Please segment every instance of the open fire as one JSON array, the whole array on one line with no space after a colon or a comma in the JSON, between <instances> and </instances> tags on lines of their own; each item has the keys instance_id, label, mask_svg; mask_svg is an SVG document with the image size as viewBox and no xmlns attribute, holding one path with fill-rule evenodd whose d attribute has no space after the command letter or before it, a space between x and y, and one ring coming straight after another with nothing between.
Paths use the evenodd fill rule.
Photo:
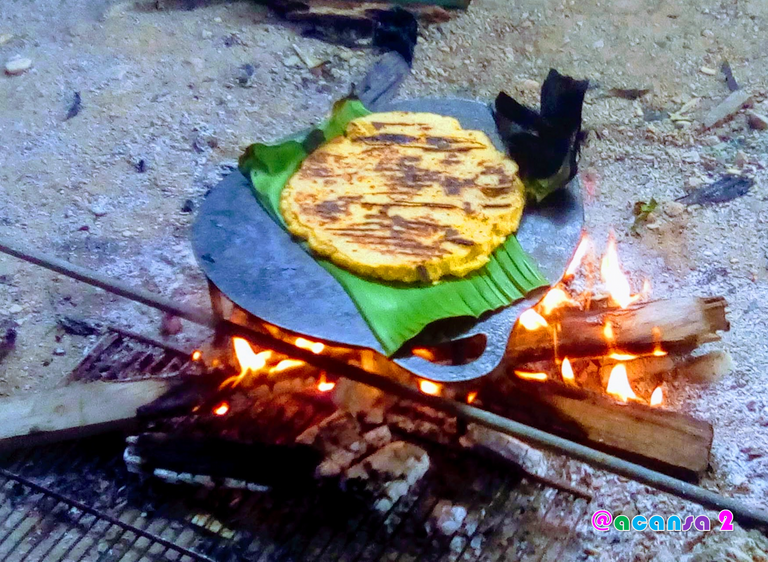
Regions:
<instances>
[{"instance_id":1,"label":"open fire","mask_svg":"<svg viewBox=\"0 0 768 562\"><path fill-rule=\"evenodd\" d=\"M633 287L620 262L617 242L611 233L604 254L598 258L593 241L584 234L562 280L547 291L537 304L520 315L512 337L522 332L536 333L538 340L548 340L547 351L531 360L510 360L512 373L520 380L564 385L573 388L599 392L612 398L619 404L632 402L657 407L662 406L668 398L662 388L661 372L674 368L674 361L668 357L669 351L664 348L662 326L649 324L641 338L649 342L641 349L627 349L621 337L626 328L621 317L615 318L615 313L628 312L648 301L651 289L650 281L645 278L639 292L633 292ZM270 350L256 350L243 338L234 337L231 341L237 374L227 377L220 389L236 389L248 376L260 383L275 384L284 379L302 379L305 385L311 383L320 394L336 389L336 380L328 377L328 373L311 369L305 362L279 355ZM469 403L482 402L484 393L482 383L444 384L412 377L410 382L425 394L457 399ZM596 350L589 347L563 350L563 341L573 335L574 327L565 325L575 315L606 312L595 335L601 341ZM336 349L303 337L293 337L293 344L316 354L335 353ZM413 353L428 360L436 360L432 348L414 348ZM213 413L222 416L228 413L227 404L218 404ZM198 361L203 354L197 350L191 359Z\"/></svg>"},{"instance_id":2,"label":"open fire","mask_svg":"<svg viewBox=\"0 0 768 562\"><path fill-rule=\"evenodd\" d=\"M622 269L614 236L610 234L605 252L600 260L598 281L596 274L598 270L594 244L585 233L562 281L548 291L536 306L523 312L518 320L520 328L528 331L547 330L551 335L554 352L553 362L554 369L532 369L521 367L514 369L515 375L523 380L546 381L558 377L565 385L576 386L581 378L575 370L572 358L558 356L557 339L562 330L559 318L570 310L588 310L603 307L615 307L624 309L648 299L651 288L650 281L645 279L640 293L633 293L629 279ZM655 343L654 349L646 354L629 353L616 345L616 328L611 320L606 320L602 326L602 333L607 351L603 357L594 358L599 362L614 362L607 382L603 388L604 392L621 402L636 401L658 406L664 403L663 391L657 386L646 400L636 394L628 377L626 363L648 356L662 357L668 354L661 346L661 327L653 326L650 331ZM570 287L580 280L584 288L579 294Z\"/></svg>"}]
</instances>

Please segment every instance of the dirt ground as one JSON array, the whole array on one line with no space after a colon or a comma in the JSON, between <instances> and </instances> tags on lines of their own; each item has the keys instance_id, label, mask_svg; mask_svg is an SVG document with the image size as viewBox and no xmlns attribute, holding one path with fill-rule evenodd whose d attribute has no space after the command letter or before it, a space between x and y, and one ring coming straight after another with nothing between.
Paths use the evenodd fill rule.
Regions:
<instances>
[{"instance_id":1,"label":"dirt ground","mask_svg":"<svg viewBox=\"0 0 768 562\"><path fill-rule=\"evenodd\" d=\"M589 230L600 246L612 227L637 290L645 276L653 280L654 296L723 295L728 299L732 330L723 338L738 367L721 381L706 387L672 385L669 406L711 422L715 429L712 468L703 485L766 509L768 505L768 331L767 132L752 130L743 111L726 124L704 131L700 123L707 112L729 94L718 68L727 58L740 85L752 94L756 112L768 113L768 4L762 0L732 1L474 0L470 9L449 22L422 30L412 75L400 91L402 97L433 95L491 99L501 89L534 104L539 84L550 67L593 81L585 107L585 124L592 132L582 158ZM250 142L278 138L320 119L374 60L375 54L302 37L298 27L284 24L256 3L216 3L193 10L155 10L150 3L101 0L39 1L7 0L0 2L0 66L17 56L30 58L33 67L19 76L0 75L0 235L186 303L208 306L204 280L191 253L189 231L197 206ZM146 308L0 255L0 322L18 324L18 344L0 364L0 395L56 387L92 342L57 329L56 315L88 317L156 336L160 317ZM586 520L577 530L585 560L768 560L768 539L756 533L595 533ZM593 508L646 514L697 513L698 509L635 484L569 463L572 478L597 490ZM667 204L691 188L715 180L728 170L756 178L750 193L727 203L683 210ZM654 198L663 204L637 236L630 233L633 203ZM306 56L329 61L330 75L316 78L297 55L294 45ZM635 102L605 95L613 87L653 89ZM174 342L191 347L206 335L187 323ZM690 105L687 122L663 118ZM77 115L66 118L78 92L82 107ZM246 63L256 69L250 80L238 80Z\"/></svg>"}]
</instances>

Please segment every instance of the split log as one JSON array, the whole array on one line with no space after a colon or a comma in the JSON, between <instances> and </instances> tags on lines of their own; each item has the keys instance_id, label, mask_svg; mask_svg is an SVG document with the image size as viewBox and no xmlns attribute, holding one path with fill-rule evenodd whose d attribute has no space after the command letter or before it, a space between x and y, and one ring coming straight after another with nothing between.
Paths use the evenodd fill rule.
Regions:
<instances>
[{"instance_id":1,"label":"split log","mask_svg":"<svg viewBox=\"0 0 768 562\"><path fill-rule=\"evenodd\" d=\"M551 382L533 382L514 380L497 379L480 392L480 398L487 409L516 421L547 431L588 446L688 481L696 481L707 468L713 439L713 430L710 424L684 414L634 403L622 404L604 395Z\"/></svg>"},{"instance_id":2,"label":"split log","mask_svg":"<svg viewBox=\"0 0 768 562\"><path fill-rule=\"evenodd\" d=\"M0 399L0 450L4 451L47 443L89 436L114 430L129 429L136 423L137 411L140 407L153 401L169 390L171 382L162 380L144 380L124 383L114 382L94 382L82 384L73 384L65 387L30 395Z\"/></svg>"},{"instance_id":3,"label":"split log","mask_svg":"<svg viewBox=\"0 0 768 562\"><path fill-rule=\"evenodd\" d=\"M549 318L550 326L528 331L518 324L513 331L508 346L507 364L516 365L536 361L567 357L598 357L617 352L639 355L650 354L660 345L662 349L670 353L687 353L705 343L719 340L718 331L729 331L730 325L726 318L726 300L721 297L685 297L637 304L624 309L609 309L581 311L563 308L560 315ZM604 333L606 323L610 323L613 334L613 342L608 341Z\"/></svg>"}]
</instances>

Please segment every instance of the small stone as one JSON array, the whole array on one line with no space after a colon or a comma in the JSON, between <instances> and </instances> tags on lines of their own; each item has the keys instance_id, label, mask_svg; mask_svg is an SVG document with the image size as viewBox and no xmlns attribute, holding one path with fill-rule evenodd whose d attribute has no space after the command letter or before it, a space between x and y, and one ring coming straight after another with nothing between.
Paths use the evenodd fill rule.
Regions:
<instances>
[{"instance_id":1,"label":"small stone","mask_svg":"<svg viewBox=\"0 0 768 562\"><path fill-rule=\"evenodd\" d=\"M104 216L108 213L108 209L104 205L103 203L95 203L88 208L96 217L100 217Z\"/></svg>"},{"instance_id":2,"label":"small stone","mask_svg":"<svg viewBox=\"0 0 768 562\"><path fill-rule=\"evenodd\" d=\"M537 81L530 79L525 79L521 84L521 90L527 91L536 92L540 90L541 86Z\"/></svg>"},{"instance_id":3,"label":"small stone","mask_svg":"<svg viewBox=\"0 0 768 562\"><path fill-rule=\"evenodd\" d=\"M603 39L599 39L593 43L593 48L598 49L602 49L604 46L604 41Z\"/></svg>"},{"instance_id":4,"label":"small stone","mask_svg":"<svg viewBox=\"0 0 768 562\"><path fill-rule=\"evenodd\" d=\"M0 45L7 43L12 39L13 39L14 35L9 33L3 33L5 34L0 34Z\"/></svg>"},{"instance_id":5,"label":"small stone","mask_svg":"<svg viewBox=\"0 0 768 562\"><path fill-rule=\"evenodd\" d=\"M712 76L716 75L717 71L717 70L710 67L703 66L698 70L702 73L706 75Z\"/></svg>"},{"instance_id":6,"label":"small stone","mask_svg":"<svg viewBox=\"0 0 768 562\"><path fill-rule=\"evenodd\" d=\"M66 351L62 348L56 348L53 352L54 355L58 356L62 356L66 354Z\"/></svg>"},{"instance_id":7,"label":"small stone","mask_svg":"<svg viewBox=\"0 0 768 562\"><path fill-rule=\"evenodd\" d=\"M252 84L252 79L255 73L255 66L249 63L247 63L239 67L236 79L238 83L241 87L250 87Z\"/></svg>"},{"instance_id":8,"label":"small stone","mask_svg":"<svg viewBox=\"0 0 768 562\"><path fill-rule=\"evenodd\" d=\"M682 214L685 209L685 205L676 201L671 201L664 204L664 211L668 216L672 217L676 217Z\"/></svg>"},{"instance_id":9,"label":"small stone","mask_svg":"<svg viewBox=\"0 0 768 562\"><path fill-rule=\"evenodd\" d=\"M746 155L743 151L739 150L736 154L734 160L734 165L738 168L744 168L748 162L748 159Z\"/></svg>"},{"instance_id":10,"label":"small stone","mask_svg":"<svg viewBox=\"0 0 768 562\"><path fill-rule=\"evenodd\" d=\"M709 135L702 138L701 143L702 145L711 147L720 144L721 141L717 135Z\"/></svg>"},{"instance_id":11,"label":"small stone","mask_svg":"<svg viewBox=\"0 0 768 562\"><path fill-rule=\"evenodd\" d=\"M213 34L210 30L202 30L201 35L202 39L206 40L212 38Z\"/></svg>"},{"instance_id":12,"label":"small stone","mask_svg":"<svg viewBox=\"0 0 768 562\"><path fill-rule=\"evenodd\" d=\"M183 61L193 67L194 71L200 74L204 69L205 64L203 59L198 57L192 57Z\"/></svg>"},{"instance_id":13,"label":"small stone","mask_svg":"<svg viewBox=\"0 0 768 562\"><path fill-rule=\"evenodd\" d=\"M12 76L19 75L24 73L31 68L32 64L32 60L28 58L14 58L5 63L5 70L6 74Z\"/></svg>"},{"instance_id":14,"label":"small stone","mask_svg":"<svg viewBox=\"0 0 768 562\"><path fill-rule=\"evenodd\" d=\"M708 29L704 29L703 31L702 29L701 35L709 38L714 37L714 33L713 31Z\"/></svg>"},{"instance_id":15,"label":"small stone","mask_svg":"<svg viewBox=\"0 0 768 562\"><path fill-rule=\"evenodd\" d=\"M216 23L220 23L222 22L222 18L217 16L212 20Z\"/></svg>"},{"instance_id":16,"label":"small stone","mask_svg":"<svg viewBox=\"0 0 768 562\"><path fill-rule=\"evenodd\" d=\"M704 179L695 176L688 179L686 185L686 190L690 191L694 190L700 187L704 184Z\"/></svg>"},{"instance_id":17,"label":"small stone","mask_svg":"<svg viewBox=\"0 0 768 562\"><path fill-rule=\"evenodd\" d=\"M752 110L747 111L747 117L749 126L754 130L764 130L768 129L768 117L765 116Z\"/></svg>"},{"instance_id":18,"label":"small stone","mask_svg":"<svg viewBox=\"0 0 768 562\"><path fill-rule=\"evenodd\" d=\"M168 314L164 314L162 318L160 332L164 335L175 335L181 332L183 328L181 321L178 317Z\"/></svg>"},{"instance_id":19,"label":"small stone","mask_svg":"<svg viewBox=\"0 0 768 562\"><path fill-rule=\"evenodd\" d=\"M288 67L292 67L301 66L302 62L300 58L299 57L295 55L290 55L292 56L284 57L283 62L284 66Z\"/></svg>"},{"instance_id":20,"label":"small stone","mask_svg":"<svg viewBox=\"0 0 768 562\"><path fill-rule=\"evenodd\" d=\"M21 312L22 312L23 308L21 305L17 304L13 304L8 308L8 312L12 314L17 314Z\"/></svg>"},{"instance_id":21,"label":"small stone","mask_svg":"<svg viewBox=\"0 0 768 562\"><path fill-rule=\"evenodd\" d=\"M180 210L181 210L182 213L190 213L194 211L194 202L190 199L186 199Z\"/></svg>"}]
</instances>

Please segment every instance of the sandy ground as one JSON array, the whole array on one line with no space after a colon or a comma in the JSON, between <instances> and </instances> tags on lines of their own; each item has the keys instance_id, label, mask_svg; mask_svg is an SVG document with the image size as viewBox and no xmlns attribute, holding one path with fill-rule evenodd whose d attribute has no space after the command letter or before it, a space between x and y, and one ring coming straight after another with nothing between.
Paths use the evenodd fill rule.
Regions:
<instances>
[{"instance_id":1,"label":"sandy ground","mask_svg":"<svg viewBox=\"0 0 768 562\"><path fill-rule=\"evenodd\" d=\"M550 67L594 80L585 108L586 125L594 131L582 157L582 173L589 190L587 222L599 246L615 228L625 263L638 289L644 276L653 279L654 295L723 295L729 300L732 331L723 338L738 365L726 379L705 388L681 385L670 387L670 406L709 421L716 427L711 471L703 484L768 509L768 394L764 382L768 364L767 196L768 134L750 130L743 112L728 124L703 132L702 116L729 93L719 73L709 75L727 57L740 84L754 94L756 109L762 111L768 80L768 4L760 0L726 2L475 0L470 10L447 23L424 30L416 51L414 72L400 92L403 97L438 95L489 99L502 89L533 104L538 86ZM32 68L21 76L0 76L0 235L186 303L207 307L206 286L190 250L189 228L195 214L181 210L189 200L194 208L250 142L277 138L318 120L368 67L375 54L310 40L252 3L217 4L190 11L156 11L139 2L76 0L70 2L5 0L0 5L0 65L18 55L32 59ZM100 320L156 335L160 317L147 309L7 257L0 257L0 321L18 323L18 346L0 364L0 395L57 386L90 345L89 339L66 334L56 327L56 315L73 315ZM576 531L584 546L582 560L767 560L768 541L757 533L712 534L594 533L586 520ZM713 180L732 167L757 179L749 194L729 203L669 214L660 209L637 237L630 233L633 202L652 198L667 203L699 183ZM699 510L638 485L570 463L573 478L597 490L595 508L647 514L695 513ZM700 99L690 112L691 123L679 128L671 120L645 121L651 111L674 113L694 97ZM297 57L292 44L306 54L330 62L331 75L317 79ZM611 87L652 87L653 91L637 102L603 96ZM191 346L205 335L187 324L175 342ZM245 88L238 81L241 65L252 64L256 71ZM66 120L76 91L81 95L82 111Z\"/></svg>"}]
</instances>

